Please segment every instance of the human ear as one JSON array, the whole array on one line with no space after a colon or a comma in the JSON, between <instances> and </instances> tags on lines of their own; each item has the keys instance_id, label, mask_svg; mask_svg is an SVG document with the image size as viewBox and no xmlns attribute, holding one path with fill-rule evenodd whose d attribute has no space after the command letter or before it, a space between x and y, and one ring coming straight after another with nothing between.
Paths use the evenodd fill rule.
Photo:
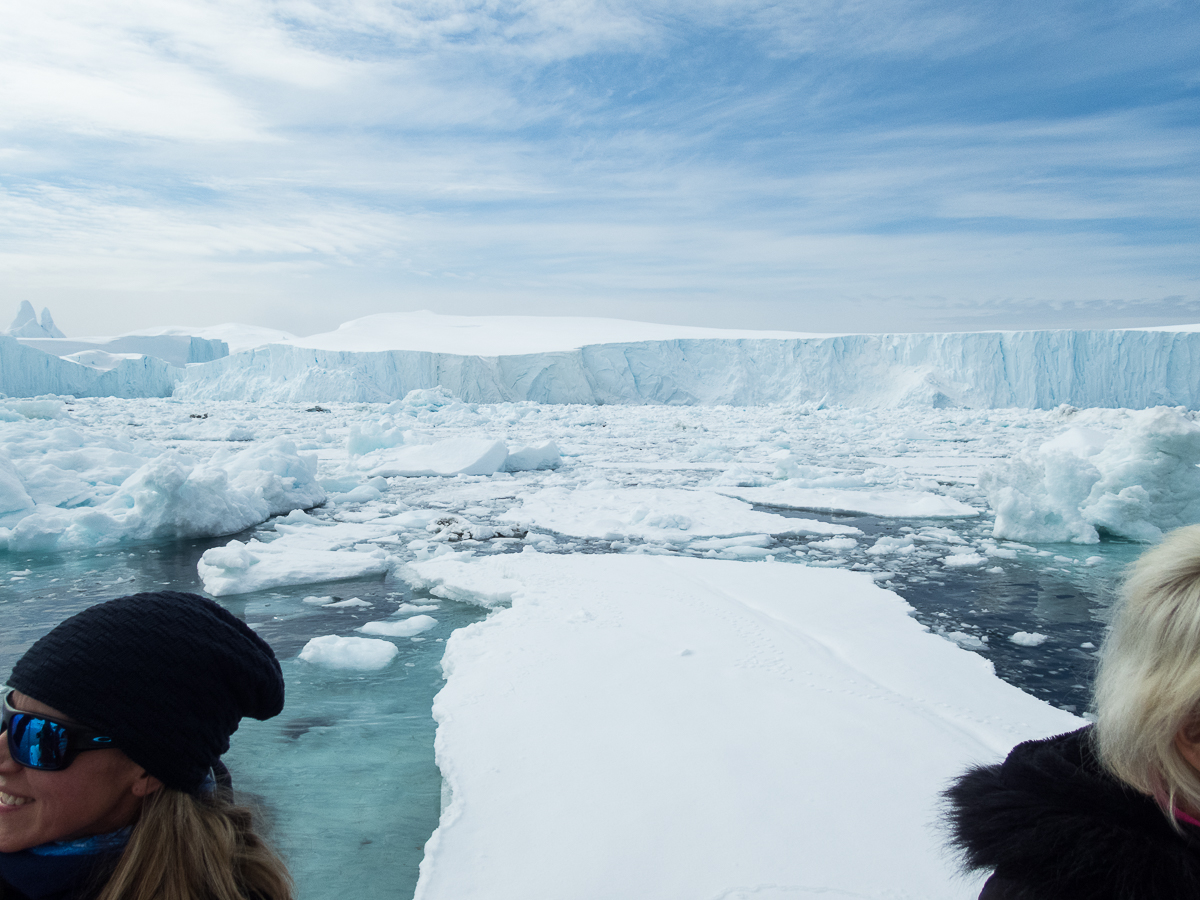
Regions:
<instances>
[{"instance_id":1,"label":"human ear","mask_svg":"<svg viewBox=\"0 0 1200 900\"><path fill-rule=\"evenodd\" d=\"M163 787L163 783L158 779L142 770L141 774L134 780L131 789L134 796L144 798L157 791Z\"/></svg>"},{"instance_id":2,"label":"human ear","mask_svg":"<svg viewBox=\"0 0 1200 900\"><path fill-rule=\"evenodd\" d=\"M1200 720L1193 720L1180 728L1175 737L1174 742L1176 748L1193 769L1200 773Z\"/></svg>"}]
</instances>

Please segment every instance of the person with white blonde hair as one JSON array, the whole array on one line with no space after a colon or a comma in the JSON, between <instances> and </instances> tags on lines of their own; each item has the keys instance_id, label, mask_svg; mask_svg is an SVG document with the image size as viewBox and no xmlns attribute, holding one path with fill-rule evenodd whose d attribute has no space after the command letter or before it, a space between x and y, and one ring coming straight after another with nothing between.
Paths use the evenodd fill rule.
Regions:
<instances>
[{"instance_id":1,"label":"person with white blonde hair","mask_svg":"<svg viewBox=\"0 0 1200 900\"><path fill-rule=\"evenodd\" d=\"M973 768L956 780L945 794L952 846L961 852L968 871L993 871L980 896L981 900L1162 900L1200 897L1200 525L1177 529L1138 559L1127 574L1112 627L1101 652L1094 697L1095 724L1067 734L1017 745L1002 764Z\"/></svg>"}]
</instances>

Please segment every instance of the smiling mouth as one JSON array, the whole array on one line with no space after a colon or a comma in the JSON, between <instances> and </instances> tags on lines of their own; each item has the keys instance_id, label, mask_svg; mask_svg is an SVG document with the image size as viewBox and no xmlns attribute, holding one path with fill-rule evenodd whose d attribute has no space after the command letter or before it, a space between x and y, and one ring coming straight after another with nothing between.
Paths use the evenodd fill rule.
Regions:
<instances>
[{"instance_id":1,"label":"smiling mouth","mask_svg":"<svg viewBox=\"0 0 1200 900\"><path fill-rule=\"evenodd\" d=\"M0 791L0 805L14 807L23 805L32 802L32 798L18 797Z\"/></svg>"}]
</instances>

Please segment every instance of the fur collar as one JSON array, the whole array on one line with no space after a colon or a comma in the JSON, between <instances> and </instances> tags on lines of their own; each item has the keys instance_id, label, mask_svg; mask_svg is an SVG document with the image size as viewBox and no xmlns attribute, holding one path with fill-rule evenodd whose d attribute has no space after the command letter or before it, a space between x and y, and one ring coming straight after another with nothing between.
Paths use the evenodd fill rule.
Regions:
<instances>
[{"instance_id":1,"label":"fur collar","mask_svg":"<svg viewBox=\"0 0 1200 900\"><path fill-rule=\"evenodd\" d=\"M1104 772L1091 748L1090 727L1058 737L1018 745L1003 764L970 769L946 793L952 845L963 854L966 869L994 869L1014 897L1042 900L1163 900L1167 898L1200 898L1200 830L1184 824L1184 835L1174 830L1155 802Z\"/></svg>"}]
</instances>

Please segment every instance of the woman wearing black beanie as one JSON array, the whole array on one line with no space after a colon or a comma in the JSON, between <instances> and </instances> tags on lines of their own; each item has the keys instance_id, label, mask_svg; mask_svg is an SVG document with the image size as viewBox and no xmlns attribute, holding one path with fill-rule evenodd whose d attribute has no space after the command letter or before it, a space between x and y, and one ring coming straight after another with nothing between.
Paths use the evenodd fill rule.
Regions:
<instances>
[{"instance_id":1,"label":"woman wearing black beanie","mask_svg":"<svg viewBox=\"0 0 1200 900\"><path fill-rule=\"evenodd\" d=\"M243 715L266 720L282 711L284 691L280 667L270 647L241 621L213 602L193 594L158 592L120 598L92 607L67 620L36 642L14 666L3 702L4 741L0 741L0 897L4 900L292 900L292 882L282 861L254 831L249 811L233 804L221 758Z\"/></svg>"}]
</instances>

